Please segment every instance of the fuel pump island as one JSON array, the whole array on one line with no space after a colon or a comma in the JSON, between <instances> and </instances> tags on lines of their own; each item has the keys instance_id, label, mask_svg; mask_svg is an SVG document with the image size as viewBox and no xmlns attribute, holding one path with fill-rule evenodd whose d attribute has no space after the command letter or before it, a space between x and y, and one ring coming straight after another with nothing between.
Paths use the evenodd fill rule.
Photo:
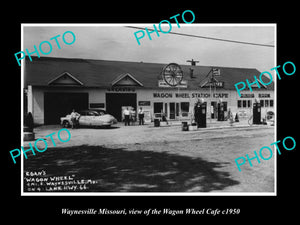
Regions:
<instances>
[{"instance_id":1,"label":"fuel pump island","mask_svg":"<svg viewBox=\"0 0 300 225\"><path fill-rule=\"evenodd\" d=\"M216 86L218 85L218 81L215 78L216 73L220 72L212 68L211 69L206 76L207 80L207 85L209 85L210 90L205 97L210 99L210 105L212 106L208 107L207 101L205 101L202 95L196 97L196 102L194 102L190 124L186 121L181 121L182 125L182 131L196 130L199 128L207 128L207 120L208 118L211 124L212 121L212 114L217 114L213 117L219 122L225 121L229 121L230 126L232 126L234 122L239 122L239 117L237 112L235 115L235 119L233 113L229 110L227 113L227 104L223 102L222 98L225 94L216 93ZM180 93L180 85L183 80L183 72L178 64L174 63L170 63L162 69L161 75L166 84L170 87L178 87L178 93L176 93L176 97L180 96L184 98L189 98L190 101L189 104L193 104L190 98L190 95L186 93ZM251 115L249 121L248 120L249 125L256 124L262 124L261 119L261 106L257 99L255 99L250 113ZM211 97L217 98L218 102L213 106ZM160 122L157 118L154 122L154 126L160 126ZM169 93L164 95L164 97L171 98L173 94ZM195 97L193 92L191 96ZM198 61L190 61L194 63ZM251 118L253 120L250 122ZM206 114L209 113L209 116Z\"/></svg>"}]
</instances>

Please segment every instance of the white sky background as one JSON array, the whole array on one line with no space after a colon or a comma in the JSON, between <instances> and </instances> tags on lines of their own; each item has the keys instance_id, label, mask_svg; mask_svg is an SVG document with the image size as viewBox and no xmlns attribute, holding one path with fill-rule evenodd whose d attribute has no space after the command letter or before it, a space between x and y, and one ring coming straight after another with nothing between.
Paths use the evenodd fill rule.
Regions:
<instances>
[{"instance_id":1,"label":"white sky background","mask_svg":"<svg viewBox=\"0 0 300 225\"><path fill-rule=\"evenodd\" d=\"M151 34L152 39L150 41L146 33L144 38L140 40L141 46L137 42L133 33L139 30L125 27L125 24L87 25L83 24L71 25L64 25L54 24L50 26L41 24L31 25L24 24L23 37L23 52L27 48L29 52L34 51L33 45L39 46L42 41L49 41L53 46L52 52L48 55L39 54L42 56L53 57L93 59L142 62L150 62L167 64L173 62L183 65L190 65L185 61L193 59L201 62L196 65L251 68L255 68L261 71L268 71L276 65L274 60L276 48L240 44L188 37L162 33L158 38L155 32ZM172 26L172 32L197 35L241 41L263 44L268 44L275 45L275 26L271 24L258 25L244 24L231 25L195 24L188 24L180 23L180 29L175 22ZM64 44L60 36L58 39L62 49L57 48L55 41L49 39L59 34L61 35L66 31L72 31L76 37L76 41L71 45ZM133 26L153 28L153 24L127 24ZM43 51L48 52L47 44L43 44ZM167 24L162 30L167 31L169 27ZM72 36L67 33L66 38Z\"/></svg>"}]
</instances>

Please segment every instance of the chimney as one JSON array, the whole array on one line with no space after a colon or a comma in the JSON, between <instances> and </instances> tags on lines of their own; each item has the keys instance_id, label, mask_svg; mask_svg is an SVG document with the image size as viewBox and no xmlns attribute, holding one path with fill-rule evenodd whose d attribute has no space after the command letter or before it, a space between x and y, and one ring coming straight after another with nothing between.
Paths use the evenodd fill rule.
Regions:
<instances>
[{"instance_id":1,"label":"chimney","mask_svg":"<svg viewBox=\"0 0 300 225\"><path fill-rule=\"evenodd\" d=\"M194 69L190 68L189 67L190 73L190 78L195 78L193 74Z\"/></svg>"},{"instance_id":2,"label":"chimney","mask_svg":"<svg viewBox=\"0 0 300 225\"><path fill-rule=\"evenodd\" d=\"M198 61L194 61L192 58L191 60L187 60L187 62L190 62L192 67L190 69L189 67L190 73L190 78L195 78L194 74L193 73L194 69L193 69L195 65L196 67L196 63L200 62Z\"/></svg>"}]
</instances>

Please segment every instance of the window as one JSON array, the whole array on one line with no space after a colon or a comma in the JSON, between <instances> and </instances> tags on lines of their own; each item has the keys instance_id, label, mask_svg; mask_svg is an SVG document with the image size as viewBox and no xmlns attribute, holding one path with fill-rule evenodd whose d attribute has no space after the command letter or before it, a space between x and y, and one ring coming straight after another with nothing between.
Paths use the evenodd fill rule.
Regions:
<instances>
[{"instance_id":1,"label":"window","mask_svg":"<svg viewBox=\"0 0 300 225\"><path fill-rule=\"evenodd\" d=\"M237 107L240 108L241 108L241 100L238 100L237 103Z\"/></svg>"},{"instance_id":2,"label":"window","mask_svg":"<svg viewBox=\"0 0 300 225\"><path fill-rule=\"evenodd\" d=\"M179 116L179 103L176 103L176 116Z\"/></svg>"},{"instance_id":3,"label":"window","mask_svg":"<svg viewBox=\"0 0 300 225\"><path fill-rule=\"evenodd\" d=\"M245 100L243 100L243 108L246 108L247 104L247 101Z\"/></svg>"},{"instance_id":4,"label":"window","mask_svg":"<svg viewBox=\"0 0 300 225\"><path fill-rule=\"evenodd\" d=\"M248 100L248 108L251 108L251 100Z\"/></svg>"},{"instance_id":5,"label":"window","mask_svg":"<svg viewBox=\"0 0 300 225\"><path fill-rule=\"evenodd\" d=\"M165 115L168 115L168 103L165 103L165 113L164 111Z\"/></svg>"},{"instance_id":6,"label":"window","mask_svg":"<svg viewBox=\"0 0 300 225\"><path fill-rule=\"evenodd\" d=\"M270 100L270 107L273 107L274 105L273 100Z\"/></svg>"},{"instance_id":7,"label":"window","mask_svg":"<svg viewBox=\"0 0 300 225\"><path fill-rule=\"evenodd\" d=\"M252 100L238 100L237 103L237 107L240 108L251 108L252 104ZM224 108L225 111L227 111L227 101Z\"/></svg>"},{"instance_id":8,"label":"window","mask_svg":"<svg viewBox=\"0 0 300 225\"><path fill-rule=\"evenodd\" d=\"M184 117L188 117L189 109L189 102L181 102L181 116Z\"/></svg>"},{"instance_id":9,"label":"window","mask_svg":"<svg viewBox=\"0 0 300 225\"><path fill-rule=\"evenodd\" d=\"M96 116L98 114L96 112L92 111L88 111L87 114L87 116Z\"/></svg>"},{"instance_id":10,"label":"window","mask_svg":"<svg viewBox=\"0 0 300 225\"><path fill-rule=\"evenodd\" d=\"M265 100L265 107L269 107L269 100Z\"/></svg>"},{"instance_id":11,"label":"window","mask_svg":"<svg viewBox=\"0 0 300 225\"><path fill-rule=\"evenodd\" d=\"M264 100L260 100L260 103L261 107L264 107Z\"/></svg>"}]
</instances>

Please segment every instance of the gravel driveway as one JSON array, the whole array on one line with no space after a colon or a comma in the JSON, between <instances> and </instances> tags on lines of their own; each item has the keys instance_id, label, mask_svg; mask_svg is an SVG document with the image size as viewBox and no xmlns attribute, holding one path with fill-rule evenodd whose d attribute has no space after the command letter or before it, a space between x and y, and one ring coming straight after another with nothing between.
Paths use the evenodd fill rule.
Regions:
<instances>
[{"instance_id":1,"label":"gravel driveway","mask_svg":"<svg viewBox=\"0 0 300 225\"><path fill-rule=\"evenodd\" d=\"M54 134L53 136L57 146L53 148L49 137L47 140L49 144L47 151L28 158L25 162L25 171L47 170L47 176L72 175L82 179L91 179L96 180L98 184L90 185L87 191L94 192L229 192L257 192L270 193L274 192L274 157L267 161L263 161L259 164L253 159L253 168L247 163L242 166L243 171L239 172L235 164L234 159L245 155L254 156L253 151L274 142L274 127L259 125L261 126L208 129L203 129L196 131L182 132L180 126L161 127L141 126L122 126L109 129L91 128L69 129L71 133L71 138L69 142L61 143ZM53 132L60 130L60 126L43 126L35 129L36 138L41 138ZM24 146L28 145L27 141Z\"/></svg>"}]
</instances>

